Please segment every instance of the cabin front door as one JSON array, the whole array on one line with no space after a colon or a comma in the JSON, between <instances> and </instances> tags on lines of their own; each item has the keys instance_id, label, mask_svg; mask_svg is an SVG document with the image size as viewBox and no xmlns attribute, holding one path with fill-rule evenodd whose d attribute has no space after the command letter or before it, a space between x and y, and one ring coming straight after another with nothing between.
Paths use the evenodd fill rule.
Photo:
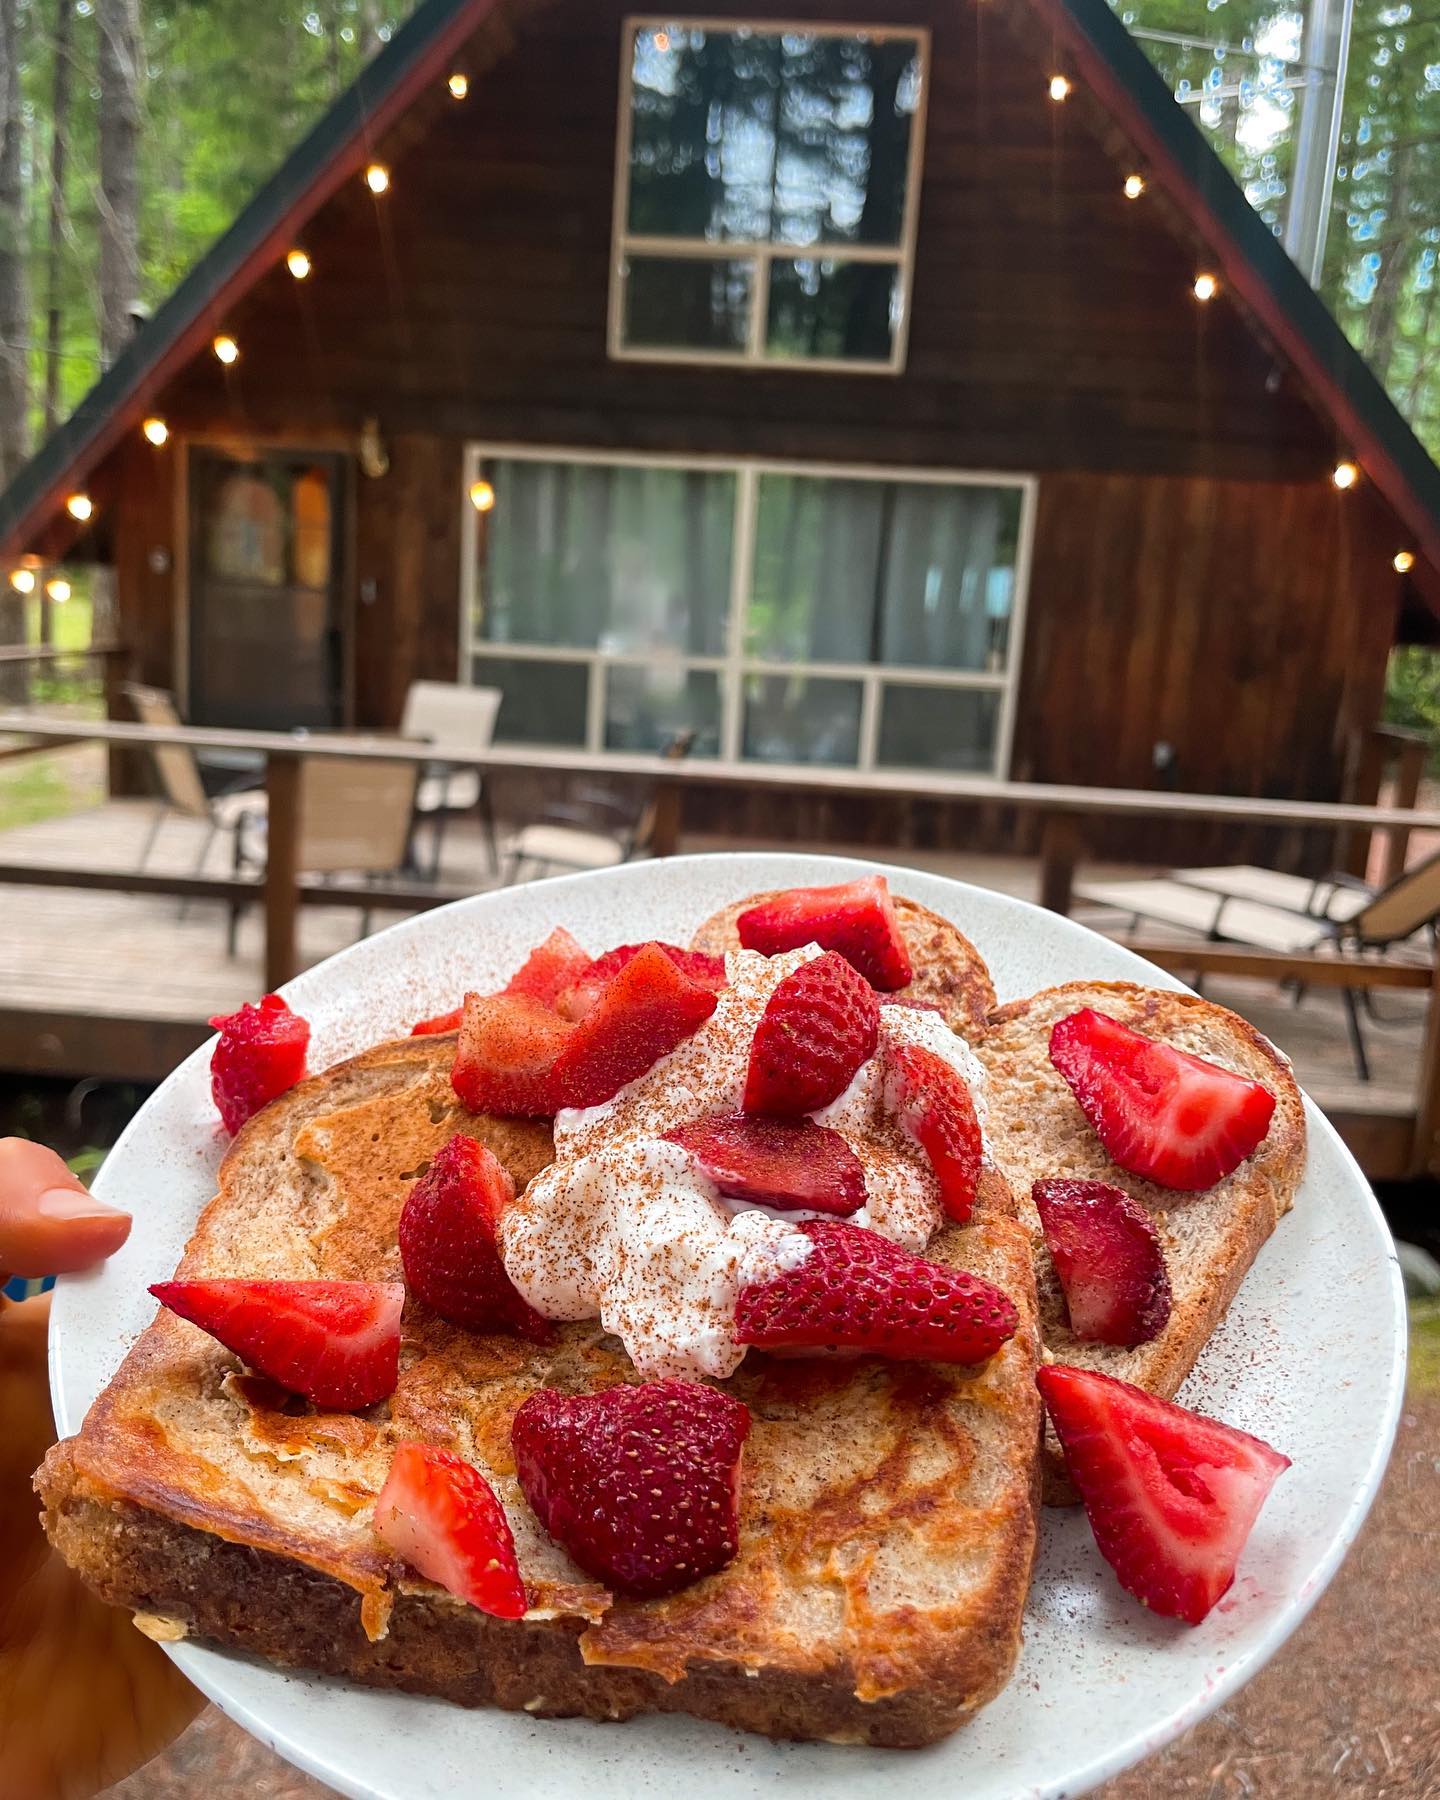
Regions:
<instances>
[{"instance_id":1,"label":"cabin front door","mask_svg":"<svg viewBox=\"0 0 1440 1800\"><path fill-rule=\"evenodd\" d=\"M193 724L278 729L335 725L344 720L344 646L342 618L344 469L340 457L305 451L266 450L248 454L192 446L189 463L189 719Z\"/></svg>"}]
</instances>

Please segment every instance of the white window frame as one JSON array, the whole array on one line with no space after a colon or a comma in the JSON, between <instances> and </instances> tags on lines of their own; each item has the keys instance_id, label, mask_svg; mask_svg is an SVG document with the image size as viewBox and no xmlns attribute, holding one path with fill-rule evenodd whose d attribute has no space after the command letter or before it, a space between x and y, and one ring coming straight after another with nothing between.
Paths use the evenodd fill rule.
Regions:
<instances>
[{"instance_id":1,"label":"white window frame","mask_svg":"<svg viewBox=\"0 0 1440 1800\"><path fill-rule=\"evenodd\" d=\"M608 353L613 360L706 365L796 373L822 372L888 375L903 373L908 347L931 63L931 34L927 28L893 23L870 25L806 21L652 15L631 15L623 21L609 294ZM769 37L791 32L824 37L901 37L916 41L920 63L920 88L907 157L904 214L899 244L892 247L837 243L794 245L768 240L712 240L632 234L627 230L632 117L633 42L636 31L671 26L732 34L747 30ZM888 359L780 357L766 354L771 263L775 261L870 262L896 267L899 279L898 312ZM623 342L626 264L631 255L685 260L754 261L746 346L740 351L630 346Z\"/></svg>"},{"instance_id":2,"label":"white window frame","mask_svg":"<svg viewBox=\"0 0 1440 1800\"><path fill-rule=\"evenodd\" d=\"M554 661L587 669L585 752L599 756L625 754L607 749L604 740L608 671L616 666L711 671L719 676L720 750L712 765L754 766L765 759L743 756L744 682L752 674L858 681L862 693L856 762L803 765L881 774L924 765L877 764L882 697L887 685L992 691L1001 696L991 777L1007 780L1011 763L1039 485L1035 474L658 453L650 454L527 444L471 442L466 446L462 492L462 553L459 630L461 682L475 684L477 660ZM747 615L753 576L759 480L763 474L1018 489L1022 497L1004 670L994 672L901 665L762 659L745 654ZM487 459L722 473L736 477L728 611L723 654L628 652L483 639L476 630L483 601L479 564L479 517L467 494Z\"/></svg>"}]
</instances>

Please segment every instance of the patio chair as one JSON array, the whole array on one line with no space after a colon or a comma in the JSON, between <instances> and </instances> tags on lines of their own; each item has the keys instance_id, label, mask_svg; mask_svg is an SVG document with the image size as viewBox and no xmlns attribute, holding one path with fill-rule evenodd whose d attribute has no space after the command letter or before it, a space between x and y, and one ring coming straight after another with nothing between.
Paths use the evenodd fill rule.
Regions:
<instances>
[{"instance_id":1,"label":"patio chair","mask_svg":"<svg viewBox=\"0 0 1440 1800\"><path fill-rule=\"evenodd\" d=\"M1342 873L1310 878L1250 865L1221 866L1179 869L1172 872L1170 879L1182 885L1237 899L1250 900L1291 912L1343 922L1359 912L1376 890L1356 877Z\"/></svg>"},{"instance_id":2,"label":"patio chair","mask_svg":"<svg viewBox=\"0 0 1440 1800\"><path fill-rule=\"evenodd\" d=\"M501 689L417 680L408 689L400 728L402 736L432 743L440 753L449 748L457 753L483 750L491 744L502 696ZM446 825L451 816L478 809L492 873L498 873L499 861L489 787L476 767L450 767L440 756L434 764L428 765L416 791L416 825L423 819L431 820L431 848L427 872L431 879L438 879Z\"/></svg>"},{"instance_id":3,"label":"patio chair","mask_svg":"<svg viewBox=\"0 0 1440 1800\"><path fill-rule=\"evenodd\" d=\"M1130 914L1133 929L1143 920L1182 926L1215 941L1236 943L1298 960L1290 975L1297 983L1297 999L1304 990L1303 959L1329 953L1358 958L1377 953L1414 950L1413 940L1425 932L1432 942L1424 948L1427 961L1434 956L1436 927L1440 917L1440 851L1403 872L1385 888L1363 898L1360 906L1349 918L1337 919L1299 913L1259 901L1195 889L1173 879L1077 883L1073 893L1079 899ZM1368 1082L1370 1075L1356 988L1342 988L1352 1052L1360 1080Z\"/></svg>"},{"instance_id":4,"label":"patio chair","mask_svg":"<svg viewBox=\"0 0 1440 1800\"><path fill-rule=\"evenodd\" d=\"M297 866L303 875L324 877L348 873L370 878L401 873L407 865L420 767L386 758L305 757L300 768ZM240 818L235 834L234 873L265 868L267 816L263 806ZM227 941L229 955L236 954L238 929L247 901L230 905ZM370 931L372 908L361 907L360 937Z\"/></svg>"},{"instance_id":5,"label":"patio chair","mask_svg":"<svg viewBox=\"0 0 1440 1800\"><path fill-rule=\"evenodd\" d=\"M146 868L166 819L171 813L205 822L206 828L192 871L198 876L203 870L212 844L219 831L235 831L241 816L264 806L264 795L255 791L253 773L242 774L224 791L214 796L207 795L196 755L190 746L154 744L148 747L160 797L142 848L136 869ZM182 723L170 692L138 683L125 683L122 690L140 724L171 730ZM181 901L181 916L189 903Z\"/></svg>"},{"instance_id":6,"label":"patio chair","mask_svg":"<svg viewBox=\"0 0 1440 1800\"><path fill-rule=\"evenodd\" d=\"M513 834L504 844L506 886L553 869L588 870L616 866L650 849L658 814L657 792L653 786L638 807L613 786L593 783L576 787L567 801L552 804L540 818ZM696 739L696 731L687 729L673 736L660 751L661 760L674 761L687 757Z\"/></svg>"}]
</instances>

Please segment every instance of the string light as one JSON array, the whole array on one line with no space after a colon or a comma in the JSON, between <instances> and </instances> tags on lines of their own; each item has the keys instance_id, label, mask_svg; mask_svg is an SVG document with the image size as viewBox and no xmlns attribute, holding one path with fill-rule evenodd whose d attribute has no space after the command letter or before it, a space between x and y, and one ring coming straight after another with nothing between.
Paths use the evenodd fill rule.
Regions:
<instances>
[{"instance_id":1,"label":"string light","mask_svg":"<svg viewBox=\"0 0 1440 1800\"><path fill-rule=\"evenodd\" d=\"M287 252L286 265L289 272L296 281L304 281L312 271L312 264L309 256L302 248L296 247Z\"/></svg>"},{"instance_id":2,"label":"string light","mask_svg":"<svg viewBox=\"0 0 1440 1800\"><path fill-rule=\"evenodd\" d=\"M1062 74L1057 73L1050 78L1049 85L1049 95L1052 101L1061 102L1067 99L1072 90L1072 85L1069 79Z\"/></svg>"},{"instance_id":3,"label":"string light","mask_svg":"<svg viewBox=\"0 0 1440 1800\"><path fill-rule=\"evenodd\" d=\"M36 577L34 571L28 568L20 567L11 571L9 579L11 588L22 594L29 594L34 591L36 584Z\"/></svg>"},{"instance_id":4,"label":"string light","mask_svg":"<svg viewBox=\"0 0 1440 1800\"><path fill-rule=\"evenodd\" d=\"M1352 488L1359 479L1359 468L1351 461L1342 461L1335 466L1332 475L1332 482L1336 488L1343 491Z\"/></svg>"},{"instance_id":5,"label":"string light","mask_svg":"<svg viewBox=\"0 0 1440 1800\"><path fill-rule=\"evenodd\" d=\"M233 365L239 358L239 346L231 336L221 334L215 337L212 342L213 353L222 364Z\"/></svg>"},{"instance_id":6,"label":"string light","mask_svg":"<svg viewBox=\"0 0 1440 1800\"><path fill-rule=\"evenodd\" d=\"M1200 273L1195 279L1193 285L1193 292L1196 299L1202 302L1207 302L1215 297L1219 290L1219 280L1211 273Z\"/></svg>"},{"instance_id":7,"label":"string light","mask_svg":"<svg viewBox=\"0 0 1440 1800\"><path fill-rule=\"evenodd\" d=\"M147 441L156 447L161 447L167 442L169 435L168 427L165 421L158 417L153 416L145 419L142 425L142 432Z\"/></svg>"},{"instance_id":8,"label":"string light","mask_svg":"<svg viewBox=\"0 0 1440 1800\"><path fill-rule=\"evenodd\" d=\"M72 591L70 582L62 577L55 577L47 581L45 588L46 595L53 601L57 603L63 603L70 599Z\"/></svg>"},{"instance_id":9,"label":"string light","mask_svg":"<svg viewBox=\"0 0 1440 1800\"><path fill-rule=\"evenodd\" d=\"M72 518L80 522L86 522L93 514L93 502L87 494L77 492L69 495L65 503L66 510Z\"/></svg>"},{"instance_id":10,"label":"string light","mask_svg":"<svg viewBox=\"0 0 1440 1800\"><path fill-rule=\"evenodd\" d=\"M653 43L656 50L661 53L667 53L672 45L668 32L662 30L657 30L653 36Z\"/></svg>"},{"instance_id":11,"label":"string light","mask_svg":"<svg viewBox=\"0 0 1440 1800\"><path fill-rule=\"evenodd\" d=\"M1143 177L1138 173L1132 173L1125 178L1123 190L1126 198L1134 200L1140 197L1145 190L1146 183Z\"/></svg>"},{"instance_id":12,"label":"string light","mask_svg":"<svg viewBox=\"0 0 1440 1800\"><path fill-rule=\"evenodd\" d=\"M372 163L365 170L364 178L367 186L374 195L384 194L388 190L390 183L390 171L384 164Z\"/></svg>"},{"instance_id":13,"label":"string light","mask_svg":"<svg viewBox=\"0 0 1440 1800\"><path fill-rule=\"evenodd\" d=\"M1407 550L1400 550L1394 556L1392 565L1396 572L1403 574L1407 573L1413 568L1415 560L1414 554Z\"/></svg>"},{"instance_id":14,"label":"string light","mask_svg":"<svg viewBox=\"0 0 1440 1800\"><path fill-rule=\"evenodd\" d=\"M493 509L496 499L495 490L487 480L481 479L471 483L468 491L471 503L478 513L485 513Z\"/></svg>"},{"instance_id":15,"label":"string light","mask_svg":"<svg viewBox=\"0 0 1440 1800\"><path fill-rule=\"evenodd\" d=\"M462 71L457 70L449 76L447 84L451 96L458 101L466 98L469 90L469 84L468 75Z\"/></svg>"}]
</instances>

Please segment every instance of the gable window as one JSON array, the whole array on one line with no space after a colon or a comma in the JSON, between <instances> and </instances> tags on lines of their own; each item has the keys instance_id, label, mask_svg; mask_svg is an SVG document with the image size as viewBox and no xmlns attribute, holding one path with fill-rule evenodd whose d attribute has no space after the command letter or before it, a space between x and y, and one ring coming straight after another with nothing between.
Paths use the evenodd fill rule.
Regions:
<instances>
[{"instance_id":1,"label":"gable window","mask_svg":"<svg viewBox=\"0 0 1440 1800\"><path fill-rule=\"evenodd\" d=\"M787 28L631 18L624 26L610 309L610 351L616 357L896 372L904 365L924 128L928 35L918 30L817 26Z\"/></svg>"},{"instance_id":2,"label":"gable window","mask_svg":"<svg viewBox=\"0 0 1440 1800\"><path fill-rule=\"evenodd\" d=\"M655 752L680 731L695 732L694 756L878 770L907 767L1000 777L1007 771L1036 486L1028 477L471 446L465 483L488 482L494 501L482 514L466 502L462 667L473 682L502 689L497 741L597 751Z\"/></svg>"}]
</instances>

